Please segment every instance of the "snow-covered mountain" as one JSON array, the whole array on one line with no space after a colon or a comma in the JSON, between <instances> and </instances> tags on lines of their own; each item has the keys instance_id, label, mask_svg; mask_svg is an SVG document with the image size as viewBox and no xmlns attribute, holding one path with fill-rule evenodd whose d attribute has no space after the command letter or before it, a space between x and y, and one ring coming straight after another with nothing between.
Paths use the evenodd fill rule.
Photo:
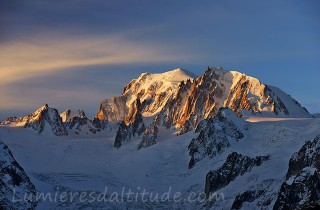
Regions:
<instances>
[{"instance_id":1,"label":"snow-covered mountain","mask_svg":"<svg viewBox=\"0 0 320 210\"><path fill-rule=\"evenodd\" d=\"M25 169L38 191L54 194L66 192L78 195L86 193L94 196L103 192L110 199L116 192L118 200L105 202L97 200L82 203L76 195L73 202L59 202L42 201L36 209L235 209L312 209L320 206L320 185L319 176L320 148L319 143L320 119L311 117L307 110L290 96L279 89L262 83L258 80L235 71L226 71L221 68L209 68L199 77L185 70L179 69L160 74L145 73L128 84L120 96L103 100L95 119L89 119L82 110L77 111L67 110L59 115L57 110L46 105L29 115L19 118L7 118L0 125L0 137L11 149L17 160ZM162 195L169 195L170 200L160 201L143 200L141 192ZM137 200L132 201L121 192L130 190L137 194ZM180 200L173 201L174 193L179 193Z\"/></svg>"},{"instance_id":2,"label":"snow-covered mountain","mask_svg":"<svg viewBox=\"0 0 320 210\"><path fill-rule=\"evenodd\" d=\"M15 118L8 118L4 120L1 124L15 126L22 126L26 128L31 128L38 132L40 134L44 132L46 130L50 132L51 130L55 135L59 136L68 135L68 133L65 127L62 122L62 120L56 109L52 108L50 108L47 104L38 109L34 113L27 115L23 117Z\"/></svg>"},{"instance_id":3,"label":"snow-covered mountain","mask_svg":"<svg viewBox=\"0 0 320 210\"><path fill-rule=\"evenodd\" d=\"M143 104L142 114L146 117L151 116L159 112L165 105L167 101L171 98L182 81L189 81L197 77L192 73L182 69L176 69L171 71L163 73L157 74L145 73L141 74L138 78L131 81L124 89L121 96L108 99L105 99L101 104L97 116L100 119L105 119L111 121L123 120L127 115L132 103L133 103L138 97Z\"/></svg>"},{"instance_id":4,"label":"snow-covered mountain","mask_svg":"<svg viewBox=\"0 0 320 210\"><path fill-rule=\"evenodd\" d=\"M202 76L198 77L191 73L185 70L177 69L160 74L156 74L144 73L137 78L133 80L125 87L121 96L103 100L98 111L97 116L100 120L117 121L124 121L121 125L118 133L122 140L129 141L134 136L131 131L126 128L129 124L128 119L133 123L132 114L139 112L145 118L151 118L148 123L144 123L143 128L154 127L151 123L157 118L158 126L162 126L167 129L174 127L179 129L179 135L195 129L202 120L216 116L220 108L224 107L228 107L239 116L262 116L292 118L311 118L311 114L289 95L276 87L266 85L254 78L235 71L227 71L220 67L214 68L209 66ZM137 98L140 101L139 110L135 110ZM157 135L152 134L152 142L156 143ZM118 137L115 142L120 142ZM120 144L116 143L118 149Z\"/></svg>"},{"instance_id":5,"label":"snow-covered mountain","mask_svg":"<svg viewBox=\"0 0 320 210\"><path fill-rule=\"evenodd\" d=\"M80 109L75 112L69 109L67 109L67 110L61 113L60 112L60 116L62 120L62 122L69 122L75 117L86 118L86 116L83 110Z\"/></svg>"},{"instance_id":6,"label":"snow-covered mountain","mask_svg":"<svg viewBox=\"0 0 320 210\"><path fill-rule=\"evenodd\" d=\"M47 103L34 112L30 114L23 117L10 117L3 120L0 125L3 125L13 127L19 127L30 128L34 130L38 133L42 135L47 135L52 133L57 136L66 136L71 133L80 134L89 134L99 132L107 128L108 121L104 120L99 120L97 117L92 120L88 119L84 111L79 109L77 112L68 109L60 114L59 114L57 109L49 107Z\"/></svg>"},{"instance_id":7,"label":"snow-covered mountain","mask_svg":"<svg viewBox=\"0 0 320 210\"><path fill-rule=\"evenodd\" d=\"M75 112L69 109L67 109L67 110L61 113L60 116L62 119L64 125L67 129L69 133L82 134L87 134L99 132L105 129L108 123L105 119L100 121L97 117L92 120L91 120L87 117L84 111L80 109L79 110Z\"/></svg>"},{"instance_id":8,"label":"snow-covered mountain","mask_svg":"<svg viewBox=\"0 0 320 210\"><path fill-rule=\"evenodd\" d=\"M118 142L125 141L129 141L133 137L140 137L141 142L143 133L148 132L144 135L149 135L151 130L155 131L153 122L157 119L157 127L164 127L167 129L174 127L179 129L179 135L195 129L201 121L216 116L220 107L228 107L239 116L243 115L248 116L254 115L259 116L292 117L307 118L311 116L306 109L302 107L299 103L278 88L266 85L256 79L235 71L226 71L220 67L214 68L209 66L202 76L198 77L191 72L181 69L177 69L163 73L155 74L145 73L141 74L138 78L133 80L124 88L123 93L119 96L104 100L101 104L96 119L91 120L87 118L83 110L79 110L75 112L69 109L63 112L59 116L56 109L51 108L46 105L42 107L35 112L24 117L16 118L7 118L1 123L34 128L39 133L43 132L45 127L49 127L55 135L67 135L70 131L77 134L84 133L95 133L104 129L109 122L119 122L118 133L122 140L115 138L115 145L122 145ZM142 123L137 136L129 124L138 121ZM156 142L157 135L152 134L152 143ZM139 99L139 106L135 105ZM136 116L142 119L134 119ZM145 130L149 127L148 131Z\"/></svg>"},{"instance_id":9,"label":"snow-covered mountain","mask_svg":"<svg viewBox=\"0 0 320 210\"><path fill-rule=\"evenodd\" d=\"M215 116L221 107L228 107L239 115L267 115L285 117L300 117L302 118L311 117L307 110L296 101L278 88L261 83L259 80L235 71L225 71L221 67L215 68L209 67L202 76L195 78L195 76L184 70L178 69L161 74L155 74L145 73L136 79L131 81L125 88L121 96L103 100L96 116L100 119L105 119L111 121L124 120L127 116L130 108L135 99L139 98L141 102L141 112L144 117L148 117L160 114L163 119L163 123L168 127L174 126L179 127L184 127L188 122L188 127L195 128L201 120Z\"/></svg>"},{"instance_id":10,"label":"snow-covered mountain","mask_svg":"<svg viewBox=\"0 0 320 210\"><path fill-rule=\"evenodd\" d=\"M289 165L288 171L286 175L286 181L284 181L279 191L277 200L275 204L274 209L284 210L285 209L310 209L320 207L320 179L319 175L320 171L320 135L313 140L306 142L297 153L293 154L290 160Z\"/></svg>"},{"instance_id":11,"label":"snow-covered mountain","mask_svg":"<svg viewBox=\"0 0 320 210\"><path fill-rule=\"evenodd\" d=\"M0 140L0 199L0 209L8 210L11 209L19 210L28 209L34 209L37 204L34 199L36 195L36 191L35 187L31 182L29 178L23 169L14 158L11 152L7 146ZM31 199L27 199L28 197L25 198L25 195L31 196Z\"/></svg>"},{"instance_id":12,"label":"snow-covered mountain","mask_svg":"<svg viewBox=\"0 0 320 210\"><path fill-rule=\"evenodd\" d=\"M227 147L231 146L230 140L237 141L245 136L241 131L244 127L245 122L238 118L230 109L226 108L220 108L218 114L213 118L211 118L201 121L196 129L195 133L199 133L198 137L193 139L188 147L191 158L189 164L189 168L191 168L199 161L207 157L212 158L222 153Z\"/></svg>"},{"instance_id":13,"label":"snow-covered mountain","mask_svg":"<svg viewBox=\"0 0 320 210\"><path fill-rule=\"evenodd\" d=\"M168 209L289 209L293 206L312 207L319 205L318 189L319 137L313 138L319 133L320 123L318 118L281 120L277 121L260 121L259 123L244 121L229 109L223 108L218 111L217 116L201 121L194 132L176 135L177 130L164 128L158 125L157 121L153 121L154 127L147 127L145 133L141 134L142 141L134 137L129 141L123 142L120 149L114 150L116 130L109 132L109 124L107 130L88 135L80 134L76 136L70 135L64 137L52 135L39 135L32 130L21 127L0 126L0 137L11 149L16 159L29 174L38 191L54 195L66 191L74 193L90 192L103 193L108 186L107 197L116 191L120 197L123 189L130 189L134 192L140 192L144 189L149 193L157 193L161 195L171 189L170 199L179 191L182 200L178 202L169 201L159 202L142 202L140 196L137 202L127 201L125 197L123 202L82 202L76 197L74 202L41 202L36 209L84 209L89 207L96 209L143 209L147 208ZM223 196L219 201L212 195L219 195ZM190 196L200 200L187 201ZM153 135L157 136L155 145ZM200 197L205 195L209 198Z\"/></svg>"}]
</instances>

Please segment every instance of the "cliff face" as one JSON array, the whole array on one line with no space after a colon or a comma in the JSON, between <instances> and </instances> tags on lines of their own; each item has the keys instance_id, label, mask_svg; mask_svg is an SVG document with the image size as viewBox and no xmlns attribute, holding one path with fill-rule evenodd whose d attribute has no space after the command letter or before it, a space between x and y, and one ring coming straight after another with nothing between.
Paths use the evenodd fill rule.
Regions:
<instances>
[{"instance_id":1,"label":"cliff face","mask_svg":"<svg viewBox=\"0 0 320 210\"><path fill-rule=\"evenodd\" d=\"M51 130L55 135L59 136L68 135L68 133L57 110L53 108L51 108L46 104L33 113L19 118L12 118L6 119L1 123L4 124L14 124L18 126L23 126L26 128L31 128L38 132L39 134L41 133L46 129Z\"/></svg>"},{"instance_id":2,"label":"cliff face","mask_svg":"<svg viewBox=\"0 0 320 210\"><path fill-rule=\"evenodd\" d=\"M253 167L258 166L260 166L264 161L268 160L269 156L260 156L254 157L252 158L235 152L231 152L228 156L225 162L219 169L215 171L211 171L207 174L205 184L205 192L207 196L208 196L216 191L226 186L231 182L235 180L238 176L241 176L250 171Z\"/></svg>"},{"instance_id":3,"label":"cliff face","mask_svg":"<svg viewBox=\"0 0 320 210\"><path fill-rule=\"evenodd\" d=\"M121 96L115 97L102 101L97 115L98 119L106 119L110 121L115 121L124 120L128 114L129 111L132 104L138 98L140 99L143 107L141 111L144 117L152 116L159 112L165 105L168 100L172 97L181 81L184 81L192 79L196 76L191 73L181 69L175 69L175 70L167 72L160 74L155 74L145 73L141 74L138 78L133 80L126 86L125 86Z\"/></svg>"},{"instance_id":4,"label":"cliff face","mask_svg":"<svg viewBox=\"0 0 320 210\"><path fill-rule=\"evenodd\" d=\"M196 133L198 133L198 136L192 140L188 147L189 153L191 157L189 164L189 168L191 168L198 162L207 157L212 158L218 155L223 152L226 148L230 146L229 138L236 141L240 139L244 136L240 129L237 126L234 121L243 121L240 119L236 119L238 118L230 109L226 108L221 108L218 113L216 117L201 121L196 129ZM242 122L236 123L241 124Z\"/></svg>"},{"instance_id":5,"label":"cliff face","mask_svg":"<svg viewBox=\"0 0 320 210\"><path fill-rule=\"evenodd\" d=\"M123 143L128 142L134 137L141 136L145 131L145 127L141 113L141 104L139 99L136 99L135 101L130 108L129 113L125 120L121 122L118 128L117 133L115 138L114 147L116 148L120 148Z\"/></svg>"},{"instance_id":6,"label":"cliff face","mask_svg":"<svg viewBox=\"0 0 320 210\"><path fill-rule=\"evenodd\" d=\"M76 113L69 109L60 114L59 114L57 109L49 107L46 103L46 105L39 108L39 109L32 113L23 117L11 117L6 119L0 123L0 125L11 126L20 126L26 128L30 128L41 134L45 133L50 135L52 133L57 136L65 136L72 133L79 134L94 134L98 132L107 128L108 122L107 120L99 120L97 117L92 120L88 118L83 110L78 110Z\"/></svg>"},{"instance_id":7,"label":"cliff face","mask_svg":"<svg viewBox=\"0 0 320 210\"><path fill-rule=\"evenodd\" d=\"M319 174L320 168L320 135L313 140L306 142L300 150L291 157L289 164L289 168L286 177L286 181L282 185L278 194L277 200L274 206L274 209L310 209L320 207L320 178Z\"/></svg>"},{"instance_id":8,"label":"cliff face","mask_svg":"<svg viewBox=\"0 0 320 210\"><path fill-rule=\"evenodd\" d=\"M252 186L244 192L238 194L233 203L231 209L244 209L248 208L248 204L254 204L252 206L256 205L260 209L269 209L273 208L275 210L300 209L318 209L320 206L320 180L319 176L320 162L320 136L317 136L314 140L306 142L299 151L293 154L290 159L287 173L284 181L278 185L276 180L272 179L268 179L256 184L255 186ZM206 186L206 189L215 189L220 186L223 181L217 179L217 177L225 176L222 167L221 166L220 171L208 173L206 184L211 180L217 180L209 182L214 184ZM236 174L238 170L236 166L232 166L232 174ZM236 164L240 161L231 160L229 164ZM224 166L228 161L230 154Z\"/></svg>"},{"instance_id":9,"label":"cliff face","mask_svg":"<svg viewBox=\"0 0 320 210\"><path fill-rule=\"evenodd\" d=\"M97 114L99 119L106 119L112 121L125 120L130 114L130 108L136 99L139 98L141 102L141 112L142 116L147 117L161 115L162 122L159 123L167 127L175 126L179 127L186 132L196 127L200 121L216 115L220 107L228 107L238 115L241 116L243 111L247 111L247 114L271 113L282 116L307 117L311 115L298 103L288 95L276 88L264 84L256 79L234 71L226 71L221 68L208 68L201 77L194 78L186 73L182 70L176 70L160 74L151 74L147 73L143 74L138 78L130 82L125 88L121 96L108 99L103 101Z\"/></svg>"}]
</instances>

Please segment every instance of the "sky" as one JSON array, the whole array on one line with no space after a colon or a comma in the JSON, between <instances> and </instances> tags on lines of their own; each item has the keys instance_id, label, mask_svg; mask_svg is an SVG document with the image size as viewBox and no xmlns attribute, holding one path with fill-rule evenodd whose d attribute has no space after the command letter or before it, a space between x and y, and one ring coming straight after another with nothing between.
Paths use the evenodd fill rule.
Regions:
<instances>
[{"instance_id":1,"label":"sky","mask_svg":"<svg viewBox=\"0 0 320 210\"><path fill-rule=\"evenodd\" d=\"M312 113L320 112L320 24L319 1L313 0L261 1L245 0L241 1L229 0L207 0L201 1L178 0L174 1L130 0L74 0L0 0L0 118L11 116L21 116L32 112L46 103L62 112L66 109L83 109L91 118L95 115L103 99L122 94L123 86L144 72L163 72L182 67L200 76L208 66L221 66L225 69L236 70L258 79L267 84L277 86L295 98Z\"/></svg>"}]
</instances>

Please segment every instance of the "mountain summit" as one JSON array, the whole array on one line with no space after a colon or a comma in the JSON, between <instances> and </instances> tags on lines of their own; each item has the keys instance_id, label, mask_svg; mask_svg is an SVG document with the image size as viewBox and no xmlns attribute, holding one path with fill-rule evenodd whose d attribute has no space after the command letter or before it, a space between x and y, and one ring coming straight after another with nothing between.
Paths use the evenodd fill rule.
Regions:
<instances>
[{"instance_id":1,"label":"mountain summit","mask_svg":"<svg viewBox=\"0 0 320 210\"><path fill-rule=\"evenodd\" d=\"M128 115L129 109L137 98L141 101L141 112L144 117L149 117L159 115L162 119L167 128L173 126L181 127L185 126L186 122L192 127L196 127L201 120L206 118L215 116L221 107L228 107L239 116L246 115L255 115L285 117L292 117L309 118L311 114L295 100L278 88L264 84L259 80L236 71L227 71L220 67L208 67L204 74L198 77L191 73L185 70L177 69L160 74L143 73L138 78L133 80L124 88L123 93L119 96L103 100L96 116L101 120L117 121L124 120Z\"/></svg>"},{"instance_id":2,"label":"mountain summit","mask_svg":"<svg viewBox=\"0 0 320 210\"><path fill-rule=\"evenodd\" d=\"M63 125L62 120L59 114L57 109L52 108L47 105L49 104L45 104L45 105L39 108L39 109L32 113L23 117L15 118L17 117L9 118L5 119L1 124L7 125L12 124L16 126L22 126L26 128L31 128L38 132L39 134L44 132L45 130L52 131L55 135L59 136L68 135L66 128Z\"/></svg>"},{"instance_id":3,"label":"mountain summit","mask_svg":"<svg viewBox=\"0 0 320 210\"><path fill-rule=\"evenodd\" d=\"M240 117L244 116L260 116L292 118L312 118L306 109L301 106L298 102L278 88L264 84L259 80L236 71L229 71L225 70L221 67L208 67L202 76L198 77L194 74L186 70L179 68L163 73L152 74L150 73L144 73L124 87L122 94L102 101L95 120L89 120L82 110L75 111L67 110L59 115L57 110L46 105L40 108L35 112L24 117L16 118L7 118L1 124L8 124L33 128L40 134L48 127L54 134L59 136L68 134L67 128L75 130L76 135L81 132L88 133L94 133L101 130L101 121L104 129L107 122L119 123L122 127L122 131L118 131L119 136L124 136L123 132L126 131L128 140L137 134L129 126L130 123L136 122L145 129L156 131L151 136L155 137L159 127L163 126L168 129L172 127L177 128L179 135L195 129L202 120L217 116L219 108L227 107ZM139 130L138 136L142 135L145 130ZM140 119L135 119L137 115Z\"/></svg>"},{"instance_id":4,"label":"mountain summit","mask_svg":"<svg viewBox=\"0 0 320 210\"><path fill-rule=\"evenodd\" d=\"M107 207L109 209L142 209L146 206L152 208L195 209L315 209L320 206L320 185L319 172L320 153L319 118L312 118L308 111L290 96L278 88L264 84L259 80L236 71L227 71L220 67L208 67L204 73L198 77L188 71L179 69L159 74L143 73L127 85L120 96L103 100L96 118L90 120L82 110L74 111L69 109L59 115L57 110L46 105L25 117L5 119L0 125L0 158L4 166L0 178L3 188L0 192L0 205L14 209L31 209L38 204L40 209L81 209L86 208L99 209ZM123 189L137 189L137 203L125 199L120 202L91 201L85 202L76 199L72 202L68 202L12 203L9 199L14 194L13 187L17 189L19 199L25 192L32 195L49 191L53 196L65 189L71 193L80 195L84 192L94 196L91 191L102 193L102 186L106 186L104 193L108 199L114 195L109 192L124 192ZM160 195L167 192L167 188L181 194L181 202L158 202L152 201L142 202L145 197L139 195L142 190ZM9 147L17 159L16 162L10 153ZM18 165L17 161L25 168L25 173ZM260 118L258 123L252 118ZM32 185L27 175L34 181ZM193 202L188 201L192 196ZM1 144L3 149L1 158Z\"/></svg>"},{"instance_id":5,"label":"mountain summit","mask_svg":"<svg viewBox=\"0 0 320 210\"><path fill-rule=\"evenodd\" d=\"M103 100L100 107L97 116L100 120L104 119L105 120L114 121L123 120L126 116L131 106L138 97L141 101L145 103L144 106L148 103L148 107L144 109L143 116L147 117L155 114L159 112L163 108L166 103L174 94L182 81L189 81L196 78L196 75L186 70L180 69L179 68L174 70L163 73L156 74L146 73L141 74L137 79L133 79L127 86L125 86L121 96Z\"/></svg>"}]
</instances>

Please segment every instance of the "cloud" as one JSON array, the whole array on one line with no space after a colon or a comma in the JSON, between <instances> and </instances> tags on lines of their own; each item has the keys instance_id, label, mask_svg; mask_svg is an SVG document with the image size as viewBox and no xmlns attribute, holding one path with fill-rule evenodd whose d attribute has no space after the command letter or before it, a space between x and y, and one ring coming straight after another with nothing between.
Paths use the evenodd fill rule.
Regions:
<instances>
[{"instance_id":1,"label":"cloud","mask_svg":"<svg viewBox=\"0 0 320 210\"><path fill-rule=\"evenodd\" d=\"M132 67L144 65L151 66L161 63L173 62L188 59L188 55L169 45L161 44L157 44L145 41L134 41L118 34L110 36L92 36L88 37L82 36L50 34L46 33L33 38L22 39L9 42L0 42L0 93L1 97L0 112L11 109L20 110L33 110L47 102L55 107L67 108L73 104L76 104L83 108L96 110L100 101L106 97L114 95L118 88L117 94L121 94L121 89L124 84L118 85L119 82L124 83L133 78L128 79L126 75L130 72L119 71L120 66L124 67L128 70ZM1 116L6 113L0 113Z\"/></svg>"},{"instance_id":2,"label":"cloud","mask_svg":"<svg viewBox=\"0 0 320 210\"><path fill-rule=\"evenodd\" d=\"M63 36L54 35L45 37L41 36L32 39L5 43L0 44L1 49L0 56L0 83L5 84L22 80L27 79L36 75L46 74L53 71L65 71L69 68L105 64L112 64L110 65L121 64L148 63L165 62L185 59L189 56L180 53L171 47L149 43L143 43L126 39L120 36L98 37L85 37Z\"/></svg>"}]
</instances>

